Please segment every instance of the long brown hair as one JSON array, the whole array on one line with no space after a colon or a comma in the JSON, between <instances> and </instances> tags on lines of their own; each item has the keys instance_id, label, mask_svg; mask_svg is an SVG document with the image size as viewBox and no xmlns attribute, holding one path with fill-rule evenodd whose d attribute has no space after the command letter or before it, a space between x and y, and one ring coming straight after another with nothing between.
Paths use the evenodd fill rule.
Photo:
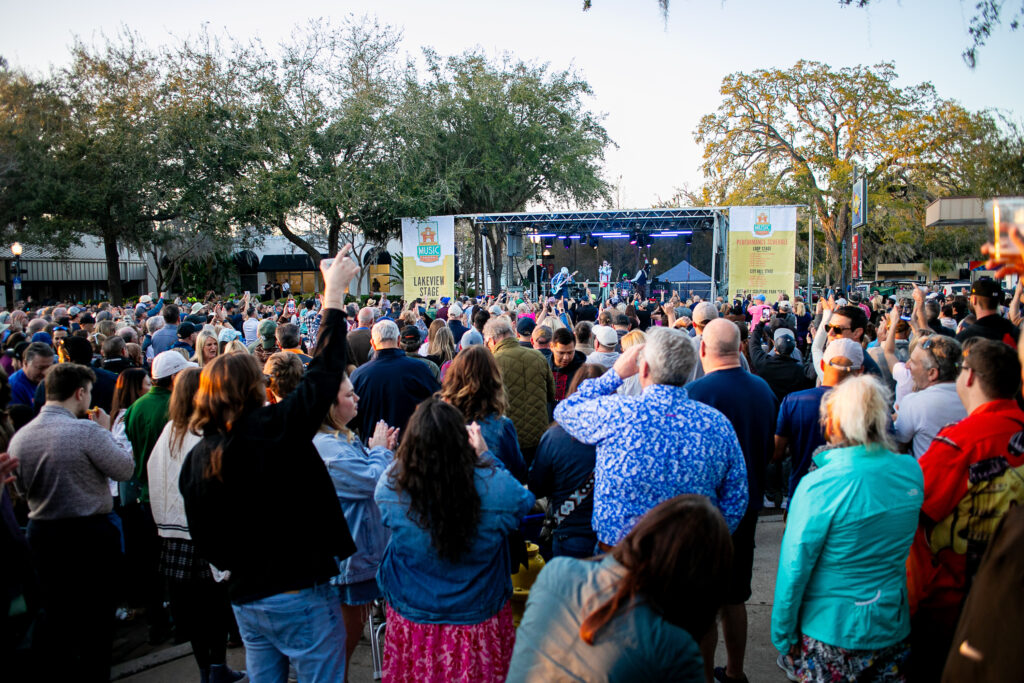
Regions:
<instances>
[{"instance_id":1,"label":"long brown hair","mask_svg":"<svg viewBox=\"0 0 1024 683\"><path fill-rule=\"evenodd\" d=\"M118 375L111 404L111 429L114 425L114 420L120 411L127 408L144 394L142 387L147 374L146 370L139 368L130 368L124 370Z\"/></svg>"},{"instance_id":2,"label":"long brown hair","mask_svg":"<svg viewBox=\"0 0 1024 683\"><path fill-rule=\"evenodd\" d=\"M194 410L194 400L199 387L201 371L197 368L187 368L176 375L169 407L169 419L171 426L170 442L172 457L177 456L189 427L190 420Z\"/></svg>"},{"instance_id":3,"label":"long brown hair","mask_svg":"<svg viewBox=\"0 0 1024 683\"><path fill-rule=\"evenodd\" d=\"M264 379L261 367L255 357L248 354L227 354L216 358L203 367L195 400L195 408L189 423L189 429L195 433L214 440L209 463L203 475L221 479L223 447L228 434L239 419L262 406L264 402Z\"/></svg>"},{"instance_id":4,"label":"long brown hair","mask_svg":"<svg viewBox=\"0 0 1024 683\"><path fill-rule=\"evenodd\" d=\"M408 493L410 501L409 517L422 528L429 531L432 545L440 558L453 562L458 561L471 547L481 516L481 500L474 483L475 469L481 466L477 454L470 444L464 418L455 407L435 397L431 397L420 403L408 422L405 435L395 455L395 465L389 476L395 491Z\"/></svg>"},{"instance_id":5,"label":"long brown hair","mask_svg":"<svg viewBox=\"0 0 1024 683\"><path fill-rule=\"evenodd\" d=\"M644 516L627 536L611 552L615 559L627 572L614 586L615 594L584 618L580 628L580 636L587 644L593 644L596 633L622 609L630 609L641 594L653 609L669 622L687 631L698 641L705 635L724 599L733 553L729 530L719 511L703 495L684 494L659 504Z\"/></svg>"},{"instance_id":6,"label":"long brown hair","mask_svg":"<svg viewBox=\"0 0 1024 683\"><path fill-rule=\"evenodd\" d=\"M446 373L441 392L442 399L459 409L467 422L484 419L492 415L503 415L506 408L503 384L500 370L491 352L483 345L475 345L465 349L455 356Z\"/></svg>"}]
</instances>

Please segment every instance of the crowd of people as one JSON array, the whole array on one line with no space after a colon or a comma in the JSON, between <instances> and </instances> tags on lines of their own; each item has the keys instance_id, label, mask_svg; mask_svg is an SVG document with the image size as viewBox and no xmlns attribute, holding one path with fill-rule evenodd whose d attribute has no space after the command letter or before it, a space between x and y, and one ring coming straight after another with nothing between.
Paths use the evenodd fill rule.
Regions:
<instances>
[{"instance_id":1,"label":"crowd of people","mask_svg":"<svg viewBox=\"0 0 1024 683\"><path fill-rule=\"evenodd\" d=\"M1004 568L1024 520L1024 411L1020 410L1021 364L1017 351L1020 287L1008 303L998 281L978 279L968 293L948 295L918 287L904 297L855 292L703 299L697 296L621 300L591 295L534 301L521 294L397 301L374 297L361 308L344 294L358 269L345 248L324 272L324 294L308 301L211 298L190 305L152 293L131 306L56 304L1 312L0 435L3 657L58 680L108 681L114 620L143 614L151 642L189 639L201 682L342 681L370 614L384 607L383 678L388 681L625 680L744 681L756 532L764 507L786 515L770 627L780 669L794 682L1011 680L1020 677L1020 657L984 610L1020 624L1019 601L998 599L1009 580ZM513 625L511 576L526 563L526 539L539 544L548 562L532 587L522 623ZM34 619L26 655L23 623L8 617L8 602L19 596ZM246 673L226 665L227 647L245 645ZM721 628L727 665L713 667ZM531 514L544 516L539 535L522 520Z\"/></svg>"}]
</instances>

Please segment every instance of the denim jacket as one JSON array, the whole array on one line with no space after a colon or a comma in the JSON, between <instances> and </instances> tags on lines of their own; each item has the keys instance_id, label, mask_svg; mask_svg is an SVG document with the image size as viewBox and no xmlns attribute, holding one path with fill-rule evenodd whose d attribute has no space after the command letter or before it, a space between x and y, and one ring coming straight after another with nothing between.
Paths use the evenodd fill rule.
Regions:
<instances>
[{"instance_id":1,"label":"denim jacket","mask_svg":"<svg viewBox=\"0 0 1024 683\"><path fill-rule=\"evenodd\" d=\"M502 465L521 483L526 483L527 469L520 447L516 430L513 421L506 416L500 416L492 414L486 418L477 422L481 429L481 433L490 451L496 460Z\"/></svg>"},{"instance_id":2,"label":"denim jacket","mask_svg":"<svg viewBox=\"0 0 1024 683\"><path fill-rule=\"evenodd\" d=\"M507 536L534 504L534 497L504 469L489 464L476 468L474 479L481 501L480 521L469 549L457 563L441 559L433 547L429 531L410 519L410 501L407 493L397 493L390 478L391 468L379 479L375 496L384 523L392 532L378 574L378 582L389 605L405 618L419 623L476 624L493 617L511 597L510 559ZM482 464L492 458L486 452L481 458Z\"/></svg>"},{"instance_id":3,"label":"denim jacket","mask_svg":"<svg viewBox=\"0 0 1024 683\"><path fill-rule=\"evenodd\" d=\"M340 574L331 583L348 584L374 579L391 532L383 524L380 511L373 498L378 480L393 458L392 452L380 445L367 450L356 435L349 442L345 436L321 431L313 438L313 443L328 469L347 523L357 548L356 553L339 563Z\"/></svg>"}]
</instances>

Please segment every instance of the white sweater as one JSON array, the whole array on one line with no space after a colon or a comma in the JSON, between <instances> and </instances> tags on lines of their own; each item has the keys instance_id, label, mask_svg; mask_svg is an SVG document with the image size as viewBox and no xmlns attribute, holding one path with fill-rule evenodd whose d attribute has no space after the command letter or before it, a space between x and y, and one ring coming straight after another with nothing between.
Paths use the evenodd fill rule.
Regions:
<instances>
[{"instance_id":1,"label":"white sweater","mask_svg":"<svg viewBox=\"0 0 1024 683\"><path fill-rule=\"evenodd\" d=\"M163 430L153 449L147 466L150 500L153 516L160 536L166 538L175 538L191 540L183 500L178 484L182 465L186 455L201 441L201 437L190 432L185 434L180 448L172 452L171 443L171 425L170 421Z\"/></svg>"}]
</instances>

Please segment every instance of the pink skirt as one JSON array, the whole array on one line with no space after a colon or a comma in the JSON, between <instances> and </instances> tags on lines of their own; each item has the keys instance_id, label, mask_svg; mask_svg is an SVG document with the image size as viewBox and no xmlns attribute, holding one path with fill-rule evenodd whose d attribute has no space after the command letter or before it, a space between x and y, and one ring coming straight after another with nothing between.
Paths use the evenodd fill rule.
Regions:
<instances>
[{"instance_id":1,"label":"pink skirt","mask_svg":"<svg viewBox=\"0 0 1024 683\"><path fill-rule=\"evenodd\" d=\"M403 618L388 605L385 644L383 659L383 681L388 682L432 682L465 681L502 683L506 678L514 646L515 634L511 605L508 601L495 616L479 624L460 625L416 623Z\"/></svg>"}]
</instances>

